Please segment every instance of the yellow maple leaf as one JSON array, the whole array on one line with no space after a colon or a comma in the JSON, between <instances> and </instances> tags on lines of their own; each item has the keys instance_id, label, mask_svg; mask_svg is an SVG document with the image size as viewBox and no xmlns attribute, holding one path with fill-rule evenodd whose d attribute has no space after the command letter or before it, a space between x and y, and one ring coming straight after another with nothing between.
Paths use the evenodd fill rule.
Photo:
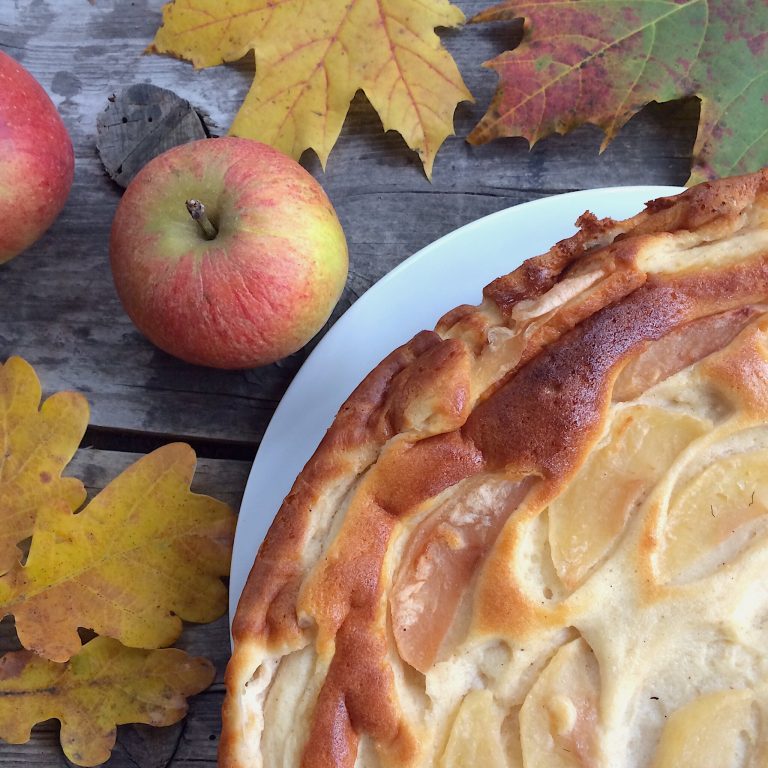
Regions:
<instances>
[{"instance_id":1,"label":"yellow maple leaf","mask_svg":"<svg viewBox=\"0 0 768 768\"><path fill-rule=\"evenodd\" d=\"M314 148L324 166L339 134L350 103L356 92L361 88L382 119L384 129L400 131L409 147L418 152L429 177L439 145L453 132L453 114L459 101L472 100L454 61L434 32L435 27L456 27L465 21L462 12L446 0L194 0L174 0L163 7L163 22L149 50L184 57L200 68L238 60L253 49L256 59L255 80L229 132L235 135L261 140L298 159L306 148Z\"/></svg>"},{"instance_id":2,"label":"yellow maple leaf","mask_svg":"<svg viewBox=\"0 0 768 768\"><path fill-rule=\"evenodd\" d=\"M89 410L86 399L74 392L62 392L49 397L40 408L41 386L33 368L19 357L11 357L0 368L0 574L7 572L18 560L18 543L31 536L37 511L46 504L61 503L72 512L85 501L86 492L82 483L74 478L62 478L61 474L75 453L88 424Z\"/></svg>"},{"instance_id":3,"label":"yellow maple leaf","mask_svg":"<svg viewBox=\"0 0 768 768\"><path fill-rule=\"evenodd\" d=\"M149 648L170 645L181 633L182 621L209 622L225 613L228 591L220 579L228 575L235 518L230 508L222 502L189 491L197 458L187 444L169 444L142 458L116 478L77 515L61 503L41 509L36 519L28 561L0 578L0 616L14 614L19 639L26 648L55 661L66 661L81 648L77 627L85 627L134 647Z\"/></svg>"},{"instance_id":4,"label":"yellow maple leaf","mask_svg":"<svg viewBox=\"0 0 768 768\"><path fill-rule=\"evenodd\" d=\"M158 726L170 725L182 719L187 711L186 698L207 688L214 679L214 667L205 659L191 657L181 650L171 649L149 651L124 647L119 642L106 638L95 638L67 663L57 663L45 660L28 651L11 652L0 658L0 738L14 745L29 741L31 728L37 723L52 718L61 720L61 745L68 759L81 766L97 766L108 759L116 738L116 726L125 723L143 723Z\"/></svg>"}]
</instances>

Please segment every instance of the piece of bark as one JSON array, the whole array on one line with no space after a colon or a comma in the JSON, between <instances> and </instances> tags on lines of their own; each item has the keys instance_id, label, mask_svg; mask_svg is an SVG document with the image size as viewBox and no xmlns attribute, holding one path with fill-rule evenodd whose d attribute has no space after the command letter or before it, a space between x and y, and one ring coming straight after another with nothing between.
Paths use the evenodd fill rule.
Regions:
<instances>
[{"instance_id":1,"label":"piece of bark","mask_svg":"<svg viewBox=\"0 0 768 768\"><path fill-rule=\"evenodd\" d=\"M208 134L201 117L192 105L172 91L146 83L133 85L109 98L107 108L97 116L97 134L96 145L102 162L109 176L122 187L126 187L131 180L148 161L171 148L194 140L206 138Z\"/></svg>"}]
</instances>

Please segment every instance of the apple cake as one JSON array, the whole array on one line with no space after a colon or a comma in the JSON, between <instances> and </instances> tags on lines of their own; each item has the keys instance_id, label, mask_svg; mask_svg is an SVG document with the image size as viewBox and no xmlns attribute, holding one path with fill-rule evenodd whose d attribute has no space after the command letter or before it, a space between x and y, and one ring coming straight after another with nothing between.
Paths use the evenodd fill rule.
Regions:
<instances>
[{"instance_id":1,"label":"apple cake","mask_svg":"<svg viewBox=\"0 0 768 768\"><path fill-rule=\"evenodd\" d=\"M487 286L479 306L460 306L382 361L350 396L285 500L256 559L233 623L234 651L227 672L220 764L223 768L432 768L766 768L768 755L768 171L693 187L680 195L650 201L642 212L624 222L582 215L578 233Z\"/></svg>"}]
</instances>

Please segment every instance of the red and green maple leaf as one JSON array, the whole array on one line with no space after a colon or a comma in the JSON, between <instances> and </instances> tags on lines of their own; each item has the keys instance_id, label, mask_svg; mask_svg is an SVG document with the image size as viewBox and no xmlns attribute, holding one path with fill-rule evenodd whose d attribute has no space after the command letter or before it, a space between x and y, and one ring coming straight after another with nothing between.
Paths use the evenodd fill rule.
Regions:
<instances>
[{"instance_id":1,"label":"red and green maple leaf","mask_svg":"<svg viewBox=\"0 0 768 768\"><path fill-rule=\"evenodd\" d=\"M532 144L550 133L563 133L588 122L605 130L604 147L633 114L650 101L664 102L696 94L701 101L700 125L694 148L691 182L751 171L768 164L768 2L762 0L507 0L473 17L473 23L525 18L525 29L522 44L485 64L499 74L499 87L487 113L469 136L470 143L479 144L501 136L523 136Z\"/></svg>"}]
</instances>

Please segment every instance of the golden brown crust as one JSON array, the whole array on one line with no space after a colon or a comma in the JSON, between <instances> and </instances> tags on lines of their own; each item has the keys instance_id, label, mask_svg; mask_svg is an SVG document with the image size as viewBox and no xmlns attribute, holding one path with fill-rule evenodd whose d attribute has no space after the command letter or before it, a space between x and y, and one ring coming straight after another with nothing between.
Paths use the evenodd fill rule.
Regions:
<instances>
[{"instance_id":1,"label":"golden brown crust","mask_svg":"<svg viewBox=\"0 0 768 768\"><path fill-rule=\"evenodd\" d=\"M295 611L300 561L308 525L307 516L326 485L344 472L349 464L364 463L372 449L383 444L390 435L385 407L388 397L393 398L392 380L421 356L442 343L436 334L425 331L382 361L356 389L342 407L328 432L284 501L261 547L242 595L233 625L233 638L266 635L269 641L278 644L299 632Z\"/></svg>"},{"instance_id":2,"label":"golden brown crust","mask_svg":"<svg viewBox=\"0 0 768 768\"><path fill-rule=\"evenodd\" d=\"M408 665L393 652L392 627L388 603L400 538L411 536L422 520L456 499L481 517L500 482L536 478L510 523L475 541L478 575L474 614L466 614L464 637L523 637L535 633L565 631L574 608L565 586L584 581L565 572L571 561L554 559L561 576L544 575L547 594L563 592L561 600L541 608L514 575L532 525L564 490L603 439L616 403L637 400L644 391L724 347L730 352L698 367L697 372L753 419L765 418L767 353L761 342L763 304L768 298L768 249L762 236L743 237L768 225L768 172L701 185L678 196L651 201L640 214L624 222L581 216L579 233L486 287L479 307L462 306L444 315L434 332L424 332L383 361L353 393L284 502L254 564L233 625L235 649L228 671L220 765L227 768L261 765L261 722L274 670L287 655L312 646L316 697L304 712L306 736L294 762L309 767L354 766L362 737L374 745L379 765L425 765L441 739L405 710L404 689ZM412 585L415 614L404 610L398 621L419 621L419 591L428 588L436 556L451 569L451 546L424 545L421 576ZM695 338L681 362L650 367L652 358ZM244 686L266 669L263 696L250 705ZM468 547L460 515L440 535ZM465 481L472 476L495 479L482 494ZM640 548L649 559L659 541L651 535ZM462 594L446 609L452 618ZM723 248L738 235L739 249Z\"/></svg>"},{"instance_id":3,"label":"golden brown crust","mask_svg":"<svg viewBox=\"0 0 768 768\"><path fill-rule=\"evenodd\" d=\"M483 291L484 296L495 302L505 317L509 315L516 304L520 301L537 297L551 289L566 268L593 249L610 243L621 230L617 222L611 219L598 220L591 212L585 212L577 222L579 229L576 235L558 243L546 254L527 260L516 270L491 282Z\"/></svg>"}]
</instances>

